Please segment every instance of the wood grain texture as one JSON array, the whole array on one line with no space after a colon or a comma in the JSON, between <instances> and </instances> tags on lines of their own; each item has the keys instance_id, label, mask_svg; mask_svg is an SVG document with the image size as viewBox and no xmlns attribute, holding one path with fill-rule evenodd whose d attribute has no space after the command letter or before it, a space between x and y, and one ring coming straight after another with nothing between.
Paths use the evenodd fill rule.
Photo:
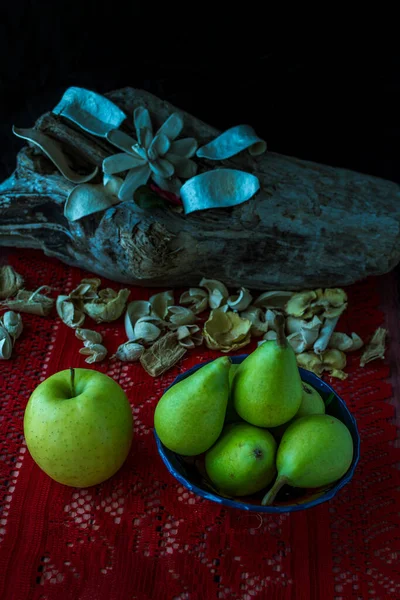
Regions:
<instances>
[{"instance_id":1,"label":"wood grain texture","mask_svg":"<svg viewBox=\"0 0 400 600\"><path fill-rule=\"evenodd\" d=\"M74 185L64 179L47 159L34 148L25 148L19 153L16 172L0 186L0 245L42 248L45 253L117 281L148 286L197 284L203 276L220 279L232 287L243 285L257 289L299 289L307 287L348 285L366 276L388 272L400 261L400 187L395 183L373 177L269 152L255 159L244 153L225 161L218 162L218 166L237 168L257 174L261 185L261 191L248 202L232 209L209 210L184 216L165 208L146 212L139 209L134 202L124 202L108 210L72 223L63 217L63 204ZM116 150L104 140L92 137L56 115L46 114L34 126L63 143L75 165L88 171ZM173 110L180 112L185 121L184 136L195 136L200 145L214 138L219 131L147 92L125 87L107 95L130 116L138 105L149 107L155 126L159 126ZM199 159L199 172L216 167L212 162ZM129 119L125 130L133 131Z\"/></svg>"}]
</instances>

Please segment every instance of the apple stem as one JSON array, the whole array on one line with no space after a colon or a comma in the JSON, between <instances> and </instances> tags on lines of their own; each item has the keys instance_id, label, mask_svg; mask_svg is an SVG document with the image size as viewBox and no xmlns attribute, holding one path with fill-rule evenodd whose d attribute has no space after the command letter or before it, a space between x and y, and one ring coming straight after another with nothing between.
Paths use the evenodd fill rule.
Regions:
<instances>
[{"instance_id":1,"label":"apple stem","mask_svg":"<svg viewBox=\"0 0 400 600\"><path fill-rule=\"evenodd\" d=\"M75 372L74 368L70 368L71 380L71 389L72 397L74 397L76 396L75 389L74 381L75 377Z\"/></svg>"},{"instance_id":2,"label":"apple stem","mask_svg":"<svg viewBox=\"0 0 400 600\"><path fill-rule=\"evenodd\" d=\"M288 478L284 476L278 476L278 477L273 486L267 493L262 500L261 504L262 506L266 506L271 505L274 501L276 496L280 490L284 485L288 483Z\"/></svg>"},{"instance_id":3,"label":"apple stem","mask_svg":"<svg viewBox=\"0 0 400 600\"><path fill-rule=\"evenodd\" d=\"M282 348L286 348L288 344L287 343L285 332L285 320L283 316L284 315L278 314L275 318L275 325L277 333L277 342L278 346Z\"/></svg>"}]
</instances>

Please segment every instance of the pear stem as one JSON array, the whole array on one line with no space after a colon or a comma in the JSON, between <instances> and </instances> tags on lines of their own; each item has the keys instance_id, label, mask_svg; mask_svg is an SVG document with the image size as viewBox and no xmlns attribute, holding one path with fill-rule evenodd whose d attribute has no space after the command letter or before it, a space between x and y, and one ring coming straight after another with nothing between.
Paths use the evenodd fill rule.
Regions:
<instances>
[{"instance_id":1,"label":"pear stem","mask_svg":"<svg viewBox=\"0 0 400 600\"><path fill-rule=\"evenodd\" d=\"M269 491L264 497L262 500L261 504L262 506L266 506L271 505L274 501L276 496L280 490L284 485L288 483L289 479L285 476L278 476L278 477L273 486Z\"/></svg>"},{"instance_id":2,"label":"pear stem","mask_svg":"<svg viewBox=\"0 0 400 600\"><path fill-rule=\"evenodd\" d=\"M275 323L277 334L277 342L278 346L282 348L286 348L288 344L287 343L285 332L285 320L283 316L284 315L278 314L275 318Z\"/></svg>"},{"instance_id":3,"label":"pear stem","mask_svg":"<svg viewBox=\"0 0 400 600\"><path fill-rule=\"evenodd\" d=\"M75 384L75 370L74 368L70 368L71 382L71 388L72 398L76 396L75 387L74 382Z\"/></svg>"}]
</instances>

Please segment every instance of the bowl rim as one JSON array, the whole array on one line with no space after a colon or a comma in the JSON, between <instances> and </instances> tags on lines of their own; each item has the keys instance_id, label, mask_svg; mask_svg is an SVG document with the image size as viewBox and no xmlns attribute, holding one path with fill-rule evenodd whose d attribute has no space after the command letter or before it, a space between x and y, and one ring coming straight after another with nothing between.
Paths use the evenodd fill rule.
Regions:
<instances>
[{"instance_id":1,"label":"bowl rim","mask_svg":"<svg viewBox=\"0 0 400 600\"><path fill-rule=\"evenodd\" d=\"M353 459L347 472L338 480L336 484L320 497L298 505L281 505L263 506L255 504L250 504L223 497L201 488L187 479L177 471L168 458L167 453L172 451L168 450L162 443L154 428L153 431L158 452L170 474L189 490L203 498L235 509L261 513L279 513L296 512L314 507L330 500L352 479L360 457L360 437L356 420L348 408L345 402L330 385L311 372L299 367L301 379L307 383L317 383L319 387L324 387L327 393L333 393L346 413L353 426L353 431L350 431L353 441ZM198 363L189 369L179 374L171 384L164 390L163 394L177 383L184 379L215 359L211 359L204 362ZM233 364L240 364L249 354L242 354L230 357Z\"/></svg>"}]
</instances>

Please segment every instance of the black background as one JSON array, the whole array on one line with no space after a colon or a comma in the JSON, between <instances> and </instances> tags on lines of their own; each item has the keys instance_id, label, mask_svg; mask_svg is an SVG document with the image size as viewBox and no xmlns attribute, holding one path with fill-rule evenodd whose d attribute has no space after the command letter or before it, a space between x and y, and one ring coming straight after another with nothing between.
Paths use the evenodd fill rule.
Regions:
<instances>
[{"instance_id":1,"label":"black background","mask_svg":"<svg viewBox=\"0 0 400 600\"><path fill-rule=\"evenodd\" d=\"M259 11L240 3L241 10L217 17L212 8L199 5L173 5L142 4L96 3L83 0L79 2L12 2L3 13L0 23L0 95L1 123L0 127L1 179L10 174L14 167L16 153L23 143L11 134L11 126L30 127L39 115L55 106L68 86L75 85L102 92L129 85L146 89L170 101L221 129L248 122L266 139L270 150L307 159L368 173L400 182L399 155L400 121L400 53L394 44L378 42L379 32L367 33L362 40L352 31L326 30L326 19L306 30L299 23L293 34L285 22L277 24L272 17L261 16Z\"/></svg>"}]
</instances>

